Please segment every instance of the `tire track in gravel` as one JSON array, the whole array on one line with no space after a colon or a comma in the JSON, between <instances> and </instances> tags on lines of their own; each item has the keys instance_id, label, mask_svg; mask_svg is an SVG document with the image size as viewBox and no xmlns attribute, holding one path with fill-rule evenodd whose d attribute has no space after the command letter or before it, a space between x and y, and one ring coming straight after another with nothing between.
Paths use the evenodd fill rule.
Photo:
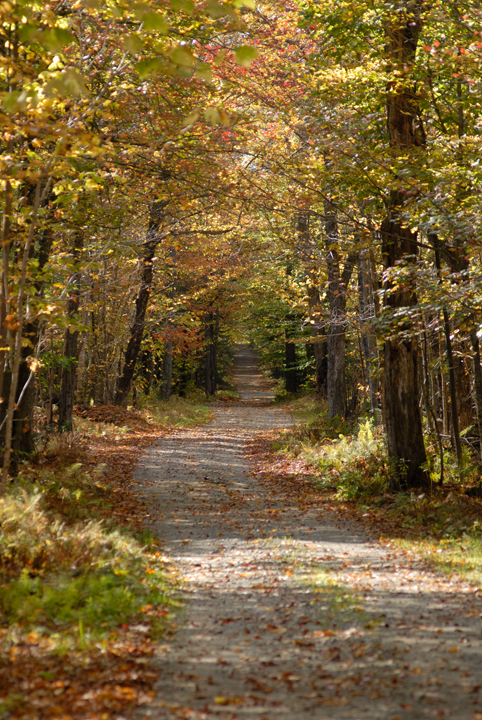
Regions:
<instances>
[{"instance_id":1,"label":"tire track in gravel","mask_svg":"<svg viewBox=\"0 0 482 720\"><path fill-rule=\"evenodd\" d=\"M477 589L427 570L416 557L391 550L368 537L362 527L312 508L302 512L282 493L255 477L245 450L252 440L289 426L291 420L283 410L269 404L272 393L257 369L256 355L246 347L239 346L235 374L243 400L239 403L213 406L214 418L208 426L173 433L145 456L135 472L140 495L151 504L151 526L164 543L164 550L176 565L185 583L185 604L180 628L170 644L160 646L157 662L160 675L153 704L138 710L135 718L209 720L257 718L261 720L419 720L448 717L453 720L482 720L482 647L481 596Z\"/></svg>"}]
</instances>

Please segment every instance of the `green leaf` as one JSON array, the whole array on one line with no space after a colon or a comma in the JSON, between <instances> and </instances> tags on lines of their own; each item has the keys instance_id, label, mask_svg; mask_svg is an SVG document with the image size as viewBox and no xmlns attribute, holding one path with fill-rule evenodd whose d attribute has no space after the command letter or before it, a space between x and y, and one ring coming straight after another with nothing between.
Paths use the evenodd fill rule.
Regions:
<instances>
[{"instance_id":1,"label":"green leaf","mask_svg":"<svg viewBox=\"0 0 482 720\"><path fill-rule=\"evenodd\" d=\"M62 28L53 28L53 29L40 32L37 34L38 40L43 46L54 52L61 50L64 46L69 45L74 41L73 35L68 31Z\"/></svg>"},{"instance_id":2,"label":"green leaf","mask_svg":"<svg viewBox=\"0 0 482 720\"><path fill-rule=\"evenodd\" d=\"M147 78L151 72L157 72L168 73L169 69L166 61L160 58L149 58L139 62L134 65L134 67L138 74L141 79Z\"/></svg>"},{"instance_id":3,"label":"green leaf","mask_svg":"<svg viewBox=\"0 0 482 720\"><path fill-rule=\"evenodd\" d=\"M188 126L194 124L199 118L199 114L200 116L199 110L195 109L188 116L184 118L182 122L183 126Z\"/></svg>"},{"instance_id":4,"label":"green leaf","mask_svg":"<svg viewBox=\"0 0 482 720\"><path fill-rule=\"evenodd\" d=\"M234 0L234 3L233 3L236 8L239 8L243 6L247 7L249 9L254 10L255 8L255 1L253 0Z\"/></svg>"},{"instance_id":5,"label":"green leaf","mask_svg":"<svg viewBox=\"0 0 482 720\"><path fill-rule=\"evenodd\" d=\"M194 2L191 0L171 0L171 4L174 11L183 11L187 15L193 15L194 11Z\"/></svg>"},{"instance_id":6,"label":"green leaf","mask_svg":"<svg viewBox=\"0 0 482 720\"><path fill-rule=\"evenodd\" d=\"M143 17L144 29L149 32L152 31L156 31L162 34L166 34L168 30L168 25L165 18L156 12L149 12Z\"/></svg>"},{"instance_id":7,"label":"green leaf","mask_svg":"<svg viewBox=\"0 0 482 720\"><path fill-rule=\"evenodd\" d=\"M86 93L87 89L84 78L82 76L77 70L71 68L63 71L51 78L47 84L43 87L44 92L47 97L53 97L61 95L79 96Z\"/></svg>"},{"instance_id":8,"label":"green leaf","mask_svg":"<svg viewBox=\"0 0 482 720\"><path fill-rule=\"evenodd\" d=\"M62 78L66 89L68 93L73 96L78 96L87 93L87 89L84 78L77 70L73 69L67 69L62 72Z\"/></svg>"},{"instance_id":9,"label":"green leaf","mask_svg":"<svg viewBox=\"0 0 482 720\"><path fill-rule=\"evenodd\" d=\"M13 91L15 92L10 92L5 95L2 100L2 106L7 112L14 113L18 111L17 102L22 92L18 91Z\"/></svg>"},{"instance_id":10,"label":"green leaf","mask_svg":"<svg viewBox=\"0 0 482 720\"><path fill-rule=\"evenodd\" d=\"M219 17L223 17L227 15L236 16L236 12L233 7L220 2L217 0L210 0L207 5L207 8L210 15L215 18Z\"/></svg>"},{"instance_id":11,"label":"green leaf","mask_svg":"<svg viewBox=\"0 0 482 720\"><path fill-rule=\"evenodd\" d=\"M198 79L203 80L207 82L212 82L212 72L210 66L206 63L200 63L196 68L195 74Z\"/></svg>"},{"instance_id":12,"label":"green leaf","mask_svg":"<svg viewBox=\"0 0 482 720\"><path fill-rule=\"evenodd\" d=\"M27 23L28 24L21 25L18 30L18 35L21 42L26 43L30 42L35 41L37 33L39 32L39 28L37 26Z\"/></svg>"},{"instance_id":13,"label":"green leaf","mask_svg":"<svg viewBox=\"0 0 482 720\"><path fill-rule=\"evenodd\" d=\"M139 36L133 33L132 34L128 34L123 38L122 43L125 50L129 52L133 56L140 52L143 47L143 43Z\"/></svg>"},{"instance_id":14,"label":"green leaf","mask_svg":"<svg viewBox=\"0 0 482 720\"><path fill-rule=\"evenodd\" d=\"M235 50L236 61L241 65L247 67L259 56L259 52L255 47L247 45L237 47Z\"/></svg>"},{"instance_id":15,"label":"green leaf","mask_svg":"<svg viewBox=\"0 0 482 720\"><path fill-rule=\"evenodd\" d=\"M184 67L192 67L195 61L195 59L192 53L189 49L182 47L177 47L172 54L171 58L172 62Z\"/></svg>"}]
</instances>

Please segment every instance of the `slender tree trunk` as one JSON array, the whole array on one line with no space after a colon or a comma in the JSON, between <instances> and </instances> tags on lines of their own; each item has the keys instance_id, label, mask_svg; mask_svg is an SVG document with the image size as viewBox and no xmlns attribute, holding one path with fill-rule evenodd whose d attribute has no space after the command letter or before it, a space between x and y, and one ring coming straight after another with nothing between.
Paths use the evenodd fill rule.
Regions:
<instances>
[{"instance_id":1,"label":"slender tree trunk","mask_svg":"<svg viewBox=\"0 0 482 720\"><path fill-rule=\"evenodd\" d=\"M328 293L330 312L330 324L327 341L328 358L327 367L327 382L328 414L331 419L336 416L343 417L346 412L345 361L346 331L347 324L346 309L346 301L347 289L357 256L356 253L350 253L346 260L344 270L340 275L339 236L336 209L329 202L325 202L325 226L326 240L325 244L328 275Z\"/></svg>"},{"instance_id":2,"label":"slender tree trunk","mask_svg":"<svg viewBox=\"0 0 482 720\"><path fill-rule=\"evenodd\" d=\"M453 433L456 453L459 464L462 462L462 452L460 439L459 422L457 398L457 387L452 343L449 317L445 306L443 310L444 330L446 347L446 351L449 367L449 382L451 402L451 414Z\"/></svg>"},{"instance_id":3,"label":"slender tree trunk","mask_svg":"<svg viewBox=\"0 0 482 720\"><path fill-rule=\"evenodd\" d=\"M3 385L4 375L7 353L7 331L6 318L8 313L8 309L7 305L9 301L8 284L9 254L10 238L10 227L12 196L12 189L10 181L8 179L5 183L5 189L4 212L0 237L1 241L2 264L0 294L0 393L3 393Z\"/></svg>"},{"instance_id":4,"label":"slender tree trunk","mask_svg":"<svg viewBox=\"0 0 482 720\"><path fill-rule=\"evenodd\" d=\"M204 368L205 366L205 391L207 396L211 396L215 394L217 386L217 353L219 329L219 307L215 311L211 310L206 314L205 327L206 346Z\"/></svg>"},{"instance_id":5,"label":"slender tree trunk","mask_svg":"<svg viewBox=\"0 0 482 720\"><path fill-rule=\"evenodd\" d=\"M375 415L378 410L378 403L379 385L376 378L377 362L377 358L375 340L372 329L370 324L374 316L374 309L371 296L370 278L365 251L361 251L359 255L358 264L359 311L360 315L361 339L361 344L366 367L367 380L369 392L371 412Z\"/></svg>"},{"instance_id":6,"label":"slender tree trunk","mask_svg":"<svg viewBox=\"0 0 482 720\"><path fill-rule=\"evenodd\" d=\"M64 341L64 360L65 364L62 368L61 389L58 413L58 425L59 431L64 431L71 432L73 425L73 408L75 400L75 396L77 377L78 331L67 328ZM77 271L71 279L72 287L67 304L67 318L73 318L78 311L80 298L80 273ZM74 259L78 260L81 244L80 240L74 244L73 255Z\"/></svg>"},{"instance_id":7,"label":"slender tree trunk","mask_svg":"<svg viewBox=\"0 0 482 720\"><path fill-rule=\"evenodd\" d=\"M346 397L345 386L345 342L346 320L346 293L341 281L339 263L339 240L336 210L330 203L325 202L326 253L328 274L328 292L330 311L330 324L327 342L328 357L327 370L327 382L328 414L331 419L337 416L341 417L345 415L345 401Z\"/></svg>"},{"instance_id":8,"label":"slender tree trunk","mask_svg":"<svg viewBox=\"0 0 482 720\"><path fill-rule=\"evenodd\" d=\"M164 345L163 362L163 366L162 370L163 374L162 393L162 399L169 400L171 396L173 365L173 339L171 337L165 341Z\"/></svg>"},{"instance_id":9,"label":"slender tree trunk","mask_svg":"<svg viewBox=\"0 0 482 720\"><path fill-rule=\"evenodd\" d=\"M151 206L149 224L142 261L141 272L141 280L135 304L135 316L125 354L123 370L117 381L114 403L118 405L126 406L135 368L141 345L145 326L145 318L148 305L153 278L153 261L158 244L161 240L160 229L167 203L163 201L155 201Z\"/></svg>"},{"instance_id":10,"label":"slender tree trunk","mask_svg":"<svg viewBox=\"0 0 482 720\"><path fill-rule=\"evenodd\" d=\"M481 456L480 462L482 463L482 373L479 340L475 329L472 329L470 334L473 352L474 376L474 382L476 405L478 430L479 438L479 452Z\"/></svg>"},{"instance_id":11,"label":"slender tree trunk","mask_svg":"<svg viewBox=\"0 0 482 720\"><path fill-rule=\"evenodd\" d=\"M328 356L326 334L321 322L322 308L313 254L314 250L310 235L310 212L301 212L296 216L298 241L302 257L306 270L306 282L308 301L309 316L315 362L316 384L316 393L319 398L326 398L327 388L327 362Z\"/></svg>"},{"instance_id":12,"label":"slender tree trunk","mask_svg":"<svg viewBox=\"0 0 482 720\"><path fill-rule=\"evenodd\" d=\"M321 398L326 397L327 387L327 360L328 356L326 336L325 331L320 322L321 314L321 301L319 292L313 272L308 271L307 274L307 290L309 314L313 348L313 353L315 360L316 386L316 395Z\"/></svg>"}]
</instances>

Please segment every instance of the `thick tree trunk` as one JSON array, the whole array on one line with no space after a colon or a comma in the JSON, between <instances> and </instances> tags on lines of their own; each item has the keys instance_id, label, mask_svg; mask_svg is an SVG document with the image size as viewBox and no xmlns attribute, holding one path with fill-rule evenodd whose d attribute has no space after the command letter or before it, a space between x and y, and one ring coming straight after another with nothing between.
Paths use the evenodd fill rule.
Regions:
<instances>
[{"instance_id":1,"label":"thick tree trunk","mask_svg":"<svg viewBox=\"0 0 482 720\"><path fill-rule=\"evenodd\" d=\"M160 234L160 227L163 219L166 202L156 201L151 206L149 224L146 241L144 245L144 254L142 259L141 280L135 304L135 316L125 354L123 370L117 381L114 401L116 405L126 406L135 368L141 345L145 326L145 319L153 277L153 261L157 247L161 239Z\"/></svg>"},{"instance_id":2,"label":"thick tree trunk","mask_svg":"<svg viewBox=\"0 0 482 720\"><path fill-rule=\"evenodd\" d=\"M289 334L287 330L285 332L285 388L288 393L298 393L298 377L296 351L296 345L289 340Z\"/></svg>"},{"instance_id":3,"label":"thick tree trunk","mask_svg":"<svg viewBox=\"0 0 482 720\"><path fill-rule=\"evenodd\" d=\"M385 417L389 455L395 465L392 480L392 489L426 486L429 482L428 473L421 467L426 460L419 400L417 342L410 334L410 323L407 319L404 337L387 338L384 347L384 383ZM410 69L415 57L421 25L421 0L407 1L398 5L386 25L386 53L392 77L387 86L387 123L390 145L395 153L406 154L414 147L423 145L423 135L419 126L415 94L409 83ZM400 189L390 190L387 215L381 227L383 261L386 272L392 270L407 256L409 261L417 254L416 235L406 226L401 215L408 198L400 182ZM400 315L404 308L408 308L416 303L415 291L407 280L402 286L394 287L388 279L385 288L385 309Z\"/></svg>"},{"instance_id":4,"label":"thick tree trunk","mask_svg":"<svg viewBox=\"0 0 482 720\"><path fill-rule=\"evenodd\" d=\"M393 488L422 487L428 483L427 471L420 469L426 460L419 400L417 343L415 339L395 337L384 341L384 390L386 430L389 456L396 464ZM404 257L416 254L416 235L403 225L398 213L404 199L401 193L391 191L391 212L381 225L383 261L386 269L395 267L396 263ZM406 287L393 291L391 284L387 281L385 301L386 309L398 312L415 304L416 298L413 290ZM405 331L410 332L410 324L407 319Z\"/></svg>"}]
</instances>

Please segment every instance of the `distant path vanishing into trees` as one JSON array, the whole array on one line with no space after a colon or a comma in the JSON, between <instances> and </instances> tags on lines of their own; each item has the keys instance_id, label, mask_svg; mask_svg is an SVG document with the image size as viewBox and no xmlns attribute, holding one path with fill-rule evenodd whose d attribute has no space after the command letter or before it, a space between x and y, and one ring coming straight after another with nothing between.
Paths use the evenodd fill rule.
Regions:
<instances>
[{"instance_id":1,"label":"distant path vanishing into trees","mask_svg":"<svg viewBox=\"0 0 482 720\"><path fill-rule=\"evenodd\" d=\"M257 719L262 720L380 720L446 718L453 720L482 720L482 642L481 595L473 588L427 570L416 557L383 546L366 536L364 529L316 506L302 509L279 488L256 475L247 456L251 444L271 437L291 423L288 413L271 403L271 389L258 370L256 354L246 346L238 346L235 367L236 382L242 398L240 402L213 405L214 418L208 426L179 431L164 439L144 457L136 472L140 495L151 504L152 528L164 543L164 550L177 567L184 582L185 607L179 618L180 627L170 643L159 646L157 695L152 705L138 709L135 718L207 720Z\"/></svg>"}]
</instances>

